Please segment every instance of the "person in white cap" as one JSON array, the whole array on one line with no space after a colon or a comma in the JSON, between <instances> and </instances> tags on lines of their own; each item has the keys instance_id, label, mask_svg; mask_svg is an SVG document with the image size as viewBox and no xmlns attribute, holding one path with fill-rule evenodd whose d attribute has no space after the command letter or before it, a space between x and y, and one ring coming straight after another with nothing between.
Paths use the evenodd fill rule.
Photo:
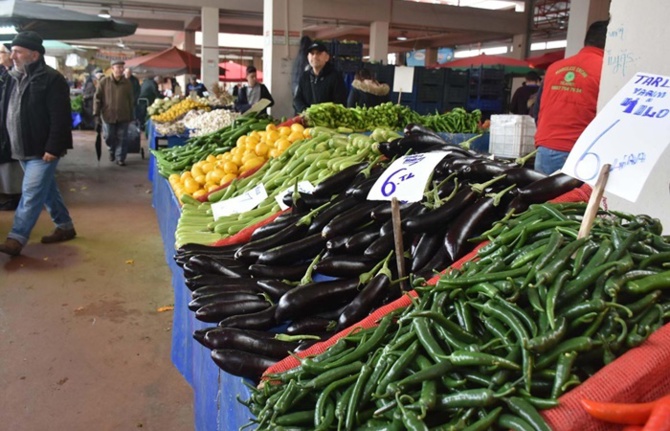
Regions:
<instances>
[{"instance_id":1,"label":"person in white cap","mask_svg":"<svg viewBox=\"0 0 670 431\"><path fill-rule=\"evenodd\" d=\"M112 74L101 79L95 95L93 112L99 125L102 121L103 134L110 152L109 157L111 162L116 161L117 165L124 166L128 147L128 132L129 126L134 119L134 94L132 84L124 75L124 68L125 62L121 60L116 60L111 63Z\"/></svg>"},{"instance_id":2,"label":"person in white cap","mask_svg":"<svg viewBox=\"0 0 670 431\"><path fill-rule=\"evenodd\" d=\"M9 72L14 81L12 91L4 97L9 97L6 122L13 159L19 160L24 171L21 199L15 213L13 224L5 242L0 245L0 252L15 256L19 255L26 244L43 208L47 210L56 227L52 234L42 237L41 243L54 243L73 239L76 235L74 225L57 185L55 174L58 162L73 145L71 129L72 121L68 84L62 74L45 64L43 55L45 51L40 35L31 30L16 35L11 44L11 58L15 67Z\"/></svg>"}]
</instances>

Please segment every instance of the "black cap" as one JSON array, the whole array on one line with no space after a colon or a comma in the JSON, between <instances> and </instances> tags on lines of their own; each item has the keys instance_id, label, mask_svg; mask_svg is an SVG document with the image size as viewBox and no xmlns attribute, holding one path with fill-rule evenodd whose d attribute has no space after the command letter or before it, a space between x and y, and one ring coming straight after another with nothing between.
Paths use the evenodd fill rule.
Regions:
<instances>
[{"instance_id":1,"label":"black cap","mask_svg":"<svg viewBox=\"0 0 670 431\"><path fill-rule=\"evenodd\" d=\"M36 51L43 55L45 53L45 49L42 44L43 40L39 34L33 31L25 31L17 34L11 42L11 46L18 46L34 51Z\"/></svg>"},{"instance_id":2,"label":"black cap","mask_svg":"<svg viewBox=\"0 0 670 431\"><path fill-rule=\"evenodd\" d=\"M319 52L328 52L327 48L326 47L323 43L319 42L314 42L308 47L307 51L308 53L314 50L316 50Z\"/></svg>"},{"instance_id":3,"label":"black cap","mask_svg":"<svg viewBox=\"0 0 670 431\"><path fill-rule=\"evenodd\" d=\"M120 59L116 59L111 62L111 66L118 65L125 65L125 61Z\"/></svg>"}]
</instances>

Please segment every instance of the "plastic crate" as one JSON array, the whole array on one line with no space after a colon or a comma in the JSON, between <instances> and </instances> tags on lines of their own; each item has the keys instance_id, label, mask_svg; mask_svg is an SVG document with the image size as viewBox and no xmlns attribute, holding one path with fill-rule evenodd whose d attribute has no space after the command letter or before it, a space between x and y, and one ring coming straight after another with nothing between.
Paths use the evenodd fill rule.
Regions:
<instances>
[{"instance_id":1,"label":"plastic crate","mask_svg":"<svg viewBox=\"0 0 670 431\"><path fill-rule=\"evenodd\" d=\"M435 103L442 102L444 92L442 86L432 85L421 85L418 90L417 98L418 102L428 102Z\"/></svg>"},{"instance_id":2,"label":"plastic crate","mask_svg":"<svg viewBox=\"0 0 670 431\"><path fill-rule=\"evenodd\" d=\"M337 69L344 73L356 73L362 66L362 61L351 61L347 60L337 59L335 63Z\"/></svg>"},{"instance_id":3,"label":"plastic crate","mask_svg":"<svg viewBox=\"0 0 670 431\"><path fill-rule=\"evenodd\" d=\"M419 84L428 85L438 85L440 86L444 85L444 69L427 69L423 67L415 67L415 73Z\"/></svg>"},{"instance_id":4,"label":"plastic crate","mask_svg":"<svg viewBox=\"0 0 670 431\"><path fill-rule=\"evenodd\" d=\"M340 57L351 57L362 58L363 52L363 44L356 42L344 42L334 41L335 49L335 56Z\"/></svg>"},{"instance_id":5,"label":"plastic crate","mask_svg":"<svg viewBox=\"0 0 670 431\"><path fill-rule=\"evenodd\" d=\"M469 97L469 87L449 87L449 86L444 89L444 103L459 103L465 105Z\"/></svg>"},{"instance_id":6,"label":"plastic crate","mask_svg":"<svg viewBox=\"0 0 670 431\"><path fill-rule=\"evenodd\" d=\"M441 112L441 103L425 103L417 102L414 110L418 113L422 115L432 115L437 112Z\"/></svg>"},{"instance_id":7,"label":"plastic crate","mask_svg":"<svg viewBox=\"0 0 670 431\"><path fill-rule=\"evenodd\" d=\"M482 111L497 113L502 113L503 101L499 99L479 99L475 98L467 100L467 110L473 110L478 109Z\"/></svg>"},{"instance_id":8,"label":"plastic crate","mask_svg":"<svg viewBox=\"0 0 670 431\"><path fill-rule=\"evenodd\" d=\"M527 115L492 115L490 129L490 153L496 156L503 157L516 158L528 154L534 150L534 139L536 128L533 118Z\"/></svg>"},{"instance_id":9,"label":"plastic crate","mask_svg":"<svg viewBox=\"0 0 670 431\"><path fill-rule=\"evenodd\" d=\"M468 86L470 77L468 70L463 70L445 69L444 78L445 84L447 87L454 86Z\"/></svg>"}]
</instances>

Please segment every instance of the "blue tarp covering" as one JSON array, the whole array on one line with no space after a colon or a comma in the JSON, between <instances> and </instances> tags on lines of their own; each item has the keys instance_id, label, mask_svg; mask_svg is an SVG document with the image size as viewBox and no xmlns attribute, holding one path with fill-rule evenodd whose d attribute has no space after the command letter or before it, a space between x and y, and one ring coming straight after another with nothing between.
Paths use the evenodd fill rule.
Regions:
<instances>
[{"instance_id":1,"label":"blue tarp covering","mask_svg":"<svg viewBox=\"0 0 670 431\"><path fill-rule=\"evenodd\" d=\"M249 398L249 390L243 383L243 379L221 371L211 359L209 350L193 339L192 335L194 330L213 325L198 321L187 307L190 298L190 292L185 285L183 273L173 260L174 252L175 233L180 212L179 205L166 179L160 177L154 168L153 187L153 205L157 216L167 262L172 273L172 285L174 292L174 304L172 348L171 359L175 366L191 386L194 393L194 430L199 431L225 431L236 430L249 421L251 415L248 410L235 400L238 395L243 399Z\"/></svg>"}]
</instances>

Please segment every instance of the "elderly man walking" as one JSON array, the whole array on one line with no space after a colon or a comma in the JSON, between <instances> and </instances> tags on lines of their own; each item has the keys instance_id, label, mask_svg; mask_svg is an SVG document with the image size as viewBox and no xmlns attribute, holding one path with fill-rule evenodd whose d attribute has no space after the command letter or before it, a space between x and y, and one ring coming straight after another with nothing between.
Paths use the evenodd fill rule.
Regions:
<instances>
[{"instance_id":1,"label":"elderly man walking","mask_svg":"<svg viewBox=\"0 0 670 431\"><path fill-rule=\"evenodd\" d=\"M53 234L42 237L41 243L53 243L73 239L76 235L73 223L56 183L55 172L59 161L72 146L71 113L68 84L63 76L45 63L43 56L45 52L41 37L35 32L28 31L17 34L11 43L11 58L15 66L9 73L15 83L8 96L7 128L13 158L20 161L24 174L21 199L15 213L13 224L5 242L0 245L0 252L15 256L19 255L26 244L44 206L56 226Z\"/></svg>"},{"instance_id":2,"label":"elderly man walking","mask_svg":"<svg viewBox=\"0 0 670 431\"><path fill-rule=\"evenodd\" d=\"M124 75L124 61L117 60L112 62L112 75L103 78L100 82L95 95L94 108L94 115L99 126L102 119L103 134L110 151L109 157L112 162L116 161L119 166L124 166L128 148L128 128L134 117L134 96L132 83Z\"/></svg>"}]
</instances>

